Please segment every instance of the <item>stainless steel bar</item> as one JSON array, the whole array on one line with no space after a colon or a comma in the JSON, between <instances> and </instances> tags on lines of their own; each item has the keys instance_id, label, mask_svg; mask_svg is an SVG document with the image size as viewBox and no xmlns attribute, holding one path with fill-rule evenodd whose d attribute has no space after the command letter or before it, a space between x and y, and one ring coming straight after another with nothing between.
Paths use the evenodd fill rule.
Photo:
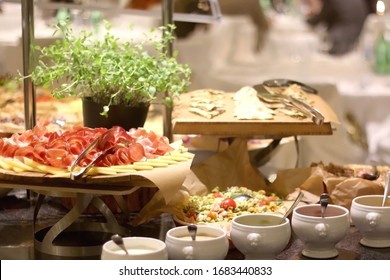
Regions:
<instances>
[{"instance_id":1,"label":"stainless steel bar","mask_svg":"<svg viewBox=\"0 0 390 280\"><path fill-rule=\"evenodd\" d=\"M162 16L163 26L166 26L170 24L173 24L173 1L171 0L163 0L162 12ZM173 46L172 41L167 47L167 52L169 56L172 56L173 54Z\"/></svg>"},{"instance_id":2,"label":"stainless steel bar","mask_svg":"<svg viewBox=\"0 0 390 280\"><path fill-rule=\"evenodd\" d=\"M163 111L163 133L170 141L171 142L173 137L172 132L172 108L169 106L164 105L166 106L163 106L164 110ZM168 25L173 24L173 1L171 0L163 0L162 13L163 26L167 26ZM173 55L173 43L171 42L166 46L167 50L166 50L168 55L171 56ZM165 92L164 97L169 93Z\"/></svg>"},{"instance_id":3,"label":"stainless steel bar","mask_svg":"<svg viewBox=\"0 0 390 280\"><path fill-rule=\"evenodd\" d=\"M116 6L108 4L97 3L77 4L67 3L63 2L59 3L43 1L36 1L35 6L42 9L54 9L65 8L73 10L98 10L104 12L113 13L117 13L130 15L143 16L152 18L161 19L162 17L162 12L157 9L153 10L131 9L124 9L119 6ZM195 23L207 23L211 24L220 21L221 17L221 13L219 4L218 0L210 0L210 6L212 11L211 15L196 14L184 13L173 13L173 17L174 21L190 22Z\"/></svg>"},{"instance_id":4,"label":"stainless steel bar","mask_svg":"<svg viewBox=\"0 0 390 280\"><path fill-rule=\"evenodd\" d=\"M32 62L34 61L33 57L34 53L33 49L34 35L34 5L33 0L22 0L21 4L22 22L22 39L23 61L23 74L26 78L31 72ZM24 100L24 104L25 128L26 130L30 129L34 127L36 123L36 106L35 89L31 78L29 77L23 80ZM31 198L31 193L28 189L26 192L27 198L29 201Z\"/></svg>"},{"instance_id":5,"label":"stainless steel bar","mask_svg":"<svg viewBox=\"0 0 390 280\"><path fill-rule=\"evenodd\" d=\"M216 20L217 22L221 20L222 16L222 13L219 5L219 1L217 0L209 0L209 2L212 14L213 19L214 23Z\"/></svg>"},{"instance_id":6,"label":"stainless steel bar","mask_svg":"<svg viewBox=\"0 0 390 280\"><path fill-rule=\"evenodd\" d=\"M34 53L33 49L34 37L34 5L33 0L22 0L21 4L22 12L22 32L23 66L23 75L27 76L31 74L32 65L34 60ZM25 129L30 129L35 126L36 122L36 110L35 89L32 81L30 77L24 79L23 83L24 89L24 103L25 125Z\"/></svg>"}]
</instances>

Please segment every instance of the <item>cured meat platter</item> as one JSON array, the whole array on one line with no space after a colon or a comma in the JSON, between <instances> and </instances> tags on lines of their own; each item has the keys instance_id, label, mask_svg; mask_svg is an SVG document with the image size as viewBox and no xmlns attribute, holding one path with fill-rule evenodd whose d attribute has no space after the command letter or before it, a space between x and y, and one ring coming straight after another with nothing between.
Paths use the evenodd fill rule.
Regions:
<instances>
[{"instance_id":1,"label":"cured meat platter","mask_svg":"<svg viewBox=\"0 0 390 280\"><path fill-rule=\"evenodd\" d=\"M140 128L127 131L120 127L114 127L110 129L100 128L93 129L84 127L73 128L62 131L49 131L47 127L39 125L30 130L7 137L0 138L0 185L19 185L23 188L42 190L42 186L47 187L59 187L70 190L74 189L105 190L109 193L113 190L129 190L132 186L145 187L161 187L179 184L183 180L187 170L189 171L193 156L179 143L170 143L166 137L157 135ZM73 176L76 172L79 176Z\"/></svg>"}]
</instances>

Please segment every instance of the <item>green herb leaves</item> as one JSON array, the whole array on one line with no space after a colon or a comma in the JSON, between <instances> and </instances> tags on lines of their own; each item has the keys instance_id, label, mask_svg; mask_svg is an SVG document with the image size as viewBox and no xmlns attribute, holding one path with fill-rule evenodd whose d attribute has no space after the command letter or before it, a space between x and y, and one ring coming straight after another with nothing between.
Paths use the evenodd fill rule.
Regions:
<instances>
[{"instance_id":1,"label":"green herb leaves","mask_svg":"<svg viewBox=\"0 0 390 280\"><path fill-rule=\"evenodd\" d=\"M166 104L172 104L172 98L177 97L186 90L190 83L191 70L188 65L177 63L177 52L171 57L166 52L168 44L174 40L173 32L175 25L163 26L156 29L150 30L149 34L145 34L145 40L132 40L123 42L111 33L111 25L106 22L103 38L99 38L91 32L83 30L77 33L73 31L68 22L59 22L56 26L56 30L60 37L54 44L41 48L36 48L41 52L38 61L31 75L34 84L52 88L52 93L55 97L60 98L71 96L92 98L92 100L105 106L103 114L107 113L110 105L121 105L134 106L145 104L149 104L156 99L158 93L167 93Z\"/></svg>"}]
</instances>

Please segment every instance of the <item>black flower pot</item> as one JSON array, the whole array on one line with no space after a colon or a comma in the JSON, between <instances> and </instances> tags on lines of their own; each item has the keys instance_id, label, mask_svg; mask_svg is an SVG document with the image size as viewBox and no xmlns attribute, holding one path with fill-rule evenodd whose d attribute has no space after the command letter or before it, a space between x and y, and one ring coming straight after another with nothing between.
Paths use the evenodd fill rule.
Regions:
<instances>
[{"instance_id":1,"label":"black flower pot","mask_svg":"<svg viewBox=\"0 0 390 280\"><path fill-rule=\"evenodd\" d=\"M149 109L149 106L135 107L129 107L118 105L112 105L109 110L108 117L102 115L99 113L103 112L103 105L99 104L89 99L86 98L82 100L83 110L83 120L84 126L92 128L96 128L101 127L110 128L114 126L120 126L126 130L133 128L143 127L145 123Z\"/></svg>"}]
</instances>

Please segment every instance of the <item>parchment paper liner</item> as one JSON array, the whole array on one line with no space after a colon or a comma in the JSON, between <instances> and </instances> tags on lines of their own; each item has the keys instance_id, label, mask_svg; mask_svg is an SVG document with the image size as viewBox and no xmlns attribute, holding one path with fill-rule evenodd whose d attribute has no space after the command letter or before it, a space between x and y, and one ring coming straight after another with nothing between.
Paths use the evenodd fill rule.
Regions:
<instances>
[{"instance_id":1,"label":"parchment paper liner","mask_svg":"<svg viewBox=\"0 0 390 280\"><path fill-rule=\"evenodd\" d=\"M303 201L309 203L318 203L320 194L324 191L322 182L326 183L332 203L343 206L349 209L353 198L357 196L369 194L383 194L383 182L384 170L379 179L375 181L371 181L359 178L355 178L341 177L327 171L322 163L312 167L298 168L284 170L280 170L277 174L276 180L272 183L267 185L262 174L250 163L247 147L247 139L238 138L224 151L216 154L192 166L184 181L182 187L171 193L170 202L165 203L164 198L161 192L157 192L151 200L140 212L138 218L133 221L134 225L142 223L162 213L170 213L185 222L185 219L182 209L187 199L190 195L204 195L211 191L212 188L218 186L223 190L231 186L243 186L253 190L264 190L268 192L273 192L283 197L288 200L293 200L301 189L305 193ZM164 192L167 197L169 192ZM358 166L354 164L354 169Z\"/></svg>"},{"instance_id":2,"label":"parchment paper liner","mask_svg":"<svg viewBox=\"0 0 390 280\"><path fill-rule=\"evenodd\" d=\"M242 186L254 190L266 189L267 185L262 175L250 162L247 147L247 139L237 138L226 150L215 154L197 164L192 165L190 171L187 175L181 188L177 191L171 193L171 197L169 202L165 203L163 195L158 191L150 201L140 212L137 218L133 222L134 225L140 224L162 213L169 213L183 219L183 213L182 209L190 195L204 195L210 192L214 187L219 186L222 191L231 186Z\"/></svg>"},{"instance_id":3,"label":"parchment paper liner","mask_svg":"<svg viewBox=\"0 0 390 280\"><path fill-rule=\"evenodd\" d=\"M276 180L270 185L271 189L289 199L296 196L298 190L300 189L305 192L305 198L307 202L317 203L319 201L319 197L323 190L322 181L326 184L331 199L331 203L343 206L349 209L353 199L357 196L372 194L383 194L384 189L383 186L383 173L377 180L372 181L359 178L338 176L327 171L322 163L315 166L306 168L298 168L278 171ZM358 165L354 165L355 169Z\"/></svg>"}]
</instances>

